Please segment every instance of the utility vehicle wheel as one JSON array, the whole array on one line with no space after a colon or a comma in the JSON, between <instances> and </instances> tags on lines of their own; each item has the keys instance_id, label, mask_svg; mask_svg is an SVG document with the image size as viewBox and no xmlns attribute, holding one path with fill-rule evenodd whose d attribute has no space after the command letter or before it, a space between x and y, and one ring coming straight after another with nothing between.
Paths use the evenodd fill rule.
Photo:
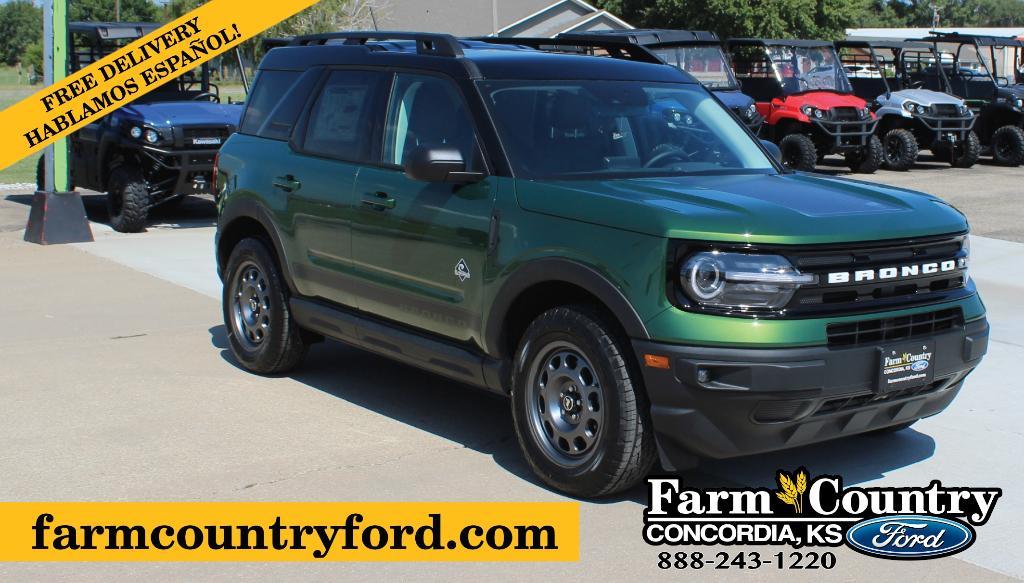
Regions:
<instances>
[{"instance_id":1,"label":"utility vehicle wheel","mask_svg":"<svg viewBox=\"0 0 1024 583\"><path fill-rule=\"evenodd\" d=\"M884 166L890 170L903 171L910 169L917 160L919 149L916 138L908 129L894 129L886 133L883 141L884 159Z\"/></svg>"},{"instance_id":2,"label":"utility vehicle wheel","mask_svg":"<svg viewBox=\"0 0 1024 583\"><path fill-rule=\"evenodd\" d=\"M305 355L308 345L290 311L287 290L275 260L265 244L255 238L246 238L237 244L232 251L225 271L222 301L223 317L232 354L245 369L260 374L273 374L287 372L299 364Z\"/></svg>"},{"instance_id":3,"label":"utility vehicle wheel","mask_svg":"<svg viewBox=\"0 0 1024 583\"><path fill-rule=\"evenodd\" d=\"M965 140L957 145L952 154L948 153L944 159L949 161L952 166L958 168L970 168L979 160L981 149L980 141L976 133L971 130ZM950 151L947 148L946 153Z\"/></svg>"},{"instance_id":4,"label":"utility vehicle wheel","mask_svg":"<svg viewBox=\"0 0 1024 583\"><path fill-rule=\"evenodd\" d=\"M513 371L512 401L513 417L520 447L535 474L551 487L574 496L593 497L611 494L628 489L644 477L654 464L656 454L648 403L626 339L620 337L600 315L585 306L569 306L547 310L531 323L517 349Z\"/></svg>"},{"instance_id":5,"label":"utility vehicle wheel","mask_svg":"<svg viewBox=\"0 0 1024 583\"><path fill-rule=\"evenodd\" d=\"M148 187L139 169L130 165L122 165L114 169L111 175L108 192L106 198L110 224L115 231L128 233L144 230L147 221L149 198Z\"/></svg>"},{"instance_id":6,"label":"utility vehicle wheel","mask_svg":"<svg viewBox=\"0 0 1024 583\"><path fill-rule=\"evenodd\" d=\"M858 150L845 155L846 162L854 172L869 174L873 173L881 167L884 159L884 153L882 144L877 136L872 136L866 146Z\"/></svg>"},{"instance_id":7,"label":"utility vehicle wheel","mask_svg":"<svg viewBox=\"0 0 1024 583\"><path fill-rule=\"evenodd\" d=\"M873 433L883 434L887 434L899 432L909 428L917 422L917 420L907 422L896 425L875 430Z\"/></svg>"},{"instance_id":8,"label":"utility vehicle wheel","mask_svg":"<svg viewBox=\"0 0 1024 583\"><path fill-rule=\"evenodd\" d=\"M1003 126L994 133L992 139L992 145L993 157L996 162L1005 166L1018 166L1024 163L1024 130L1015 126Z\"/></svg>"},{"instance_id":9,"label":"utility vehicle wheel","mask_svg":"<svg viewBox=\"0 0 1024 583\"><path fill-rule=\"evenodd\" d=\"M782 155L783 164L789 169L805 171L813 171L819 159L819 156L815 145L813 141L810 137L803 134L796 133L787 135L780 141L779 145Z\"/></svg>"}]
</instances>

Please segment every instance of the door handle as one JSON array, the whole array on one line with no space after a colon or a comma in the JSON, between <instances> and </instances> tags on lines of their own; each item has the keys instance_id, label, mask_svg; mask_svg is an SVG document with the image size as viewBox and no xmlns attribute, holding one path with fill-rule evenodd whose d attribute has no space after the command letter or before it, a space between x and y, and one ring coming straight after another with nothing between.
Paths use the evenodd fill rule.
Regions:
<instances>
[{"instance_id":1,"label":"door handle","mask_svg":"<svg viewBox=\"0 0 1024 583\"><path fill-rule=\"evenodd\" d=\"M273 186L288 193L301 189L301 182L291 175L286 175L284 176L279 176L274 178L273 182Z\"/></svg>"},{"instance_id":2,"label":"door handle","mask_svg":"<svg viewBox=\"0 0 1024 583\"><path fill-rule=\"evenodd\" d=\"M364 197L361 202L364 206L368 206L379 211L394 209L396 205L396 201L388 193L382 192L376 192L370 197Z\"/></svg>"}]
</instances>

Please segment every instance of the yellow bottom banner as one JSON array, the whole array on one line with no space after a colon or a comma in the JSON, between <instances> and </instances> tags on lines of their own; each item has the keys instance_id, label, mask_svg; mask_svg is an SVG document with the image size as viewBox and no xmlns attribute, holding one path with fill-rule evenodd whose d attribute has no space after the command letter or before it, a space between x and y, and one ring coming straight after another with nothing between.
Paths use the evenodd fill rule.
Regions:
<instances>
[{"instance_id":1,"label":"yellow bottom banner","mask_svg":"<svg viewBox=\"0 0 1024 583\"><path fill-rule=\"evenodd\" d=\"M457 561L575 561L579 559L579 507L577 503L335 502L324 503L302 502L0 502L0 561Z\"/></svg>"}]
</instances>

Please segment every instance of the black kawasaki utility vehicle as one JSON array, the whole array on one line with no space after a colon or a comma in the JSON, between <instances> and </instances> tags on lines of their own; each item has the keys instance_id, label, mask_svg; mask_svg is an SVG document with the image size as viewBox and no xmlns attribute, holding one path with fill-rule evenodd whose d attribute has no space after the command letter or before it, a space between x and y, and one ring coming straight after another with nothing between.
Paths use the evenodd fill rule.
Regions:
<instances>
[{"instance_id":1,"label":"black kawasaki utility vehicle","mask_svg":"<svg viewBox=\"0 0 1024 583\"><path fill-rule=\"evenodd\" d=\"M178 201L191 194L212 194L214 158L222 143L236 130L243 109L240 103L220 104L219 87L211 81L211 70L207 63L196 70L190 71L77 131L70 139L69 165L71 188L78 186L106 193L110 225L119 232L136 232L145 227L149 210L153 207ZM154 23L124 23L74 22L69 25L73 44L70 60L71 72L79 70L162 26ZM42 189L42 157L37 172L37 182Z\"/></svg>"},{"instance_id":2,"label":"black kawasaki utility vehicle","mask_svg":"<svg viewBox=\"0 0 1024 583\"><path fill-rule=\"evenodd\" d=\"M855 94L871 103L879 122L877 133L883 143L885 166L893 170L906 170L913 166L921 148L931 149L932 153L956 167L967 168L975 164L979 157L980 145L977 135L972 131L976 118L963 100L952 95L952 89L942 67L936 67L939 57L931 43L885 40L848 40L836 42L836 47ZM926 84L940 89L925 89Z\"/></svg>"},{"instance_id":3,"label":"black kawasaki utility vehicle","mask_svg":"<svg viewBox=\"0 0 1024 583\"><path fill-rule=\"evenodd\" d=\"M1017 67L1024 42L1013 38L947 33L933 33L926 41L933 42L942 58L942 67L946 70L954 94L965 99L977 117L975 128L983 147L983 153L989 154L999 165L1018 166L1024 163L1024 87Z\"/></svg>"}]
</instances>

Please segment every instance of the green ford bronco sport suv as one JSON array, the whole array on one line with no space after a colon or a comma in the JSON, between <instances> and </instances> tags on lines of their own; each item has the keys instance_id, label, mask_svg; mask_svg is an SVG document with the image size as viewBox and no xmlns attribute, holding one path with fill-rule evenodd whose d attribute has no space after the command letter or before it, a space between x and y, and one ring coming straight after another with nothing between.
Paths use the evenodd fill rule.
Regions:
<instances>
[{"instance_id":1,"label":"green ford bronco sport suv","mask_svg":"<svg viewBox=\"0 0 1024 583\"><path fill-rule=\"evenodd\" d=\"M894 431L947 408L986 351L988 332L984 306L968 276L968 224L963 215L937 197L895 188L790 171L695 79L634 47L608 58L428 34L372 32L301 37L267 52L238 132L228 139L219 154L217 260L224 284L223 310L231 351L242 367L259 374L279 374L299 365L310 343L329 337L510 397L521 452L541 481L577 496L600 496L624 490L643 478L658 460L669 471L688 469L699 457L724 458L786 448L871 431Z\"/></svg>"}]
</instances>

